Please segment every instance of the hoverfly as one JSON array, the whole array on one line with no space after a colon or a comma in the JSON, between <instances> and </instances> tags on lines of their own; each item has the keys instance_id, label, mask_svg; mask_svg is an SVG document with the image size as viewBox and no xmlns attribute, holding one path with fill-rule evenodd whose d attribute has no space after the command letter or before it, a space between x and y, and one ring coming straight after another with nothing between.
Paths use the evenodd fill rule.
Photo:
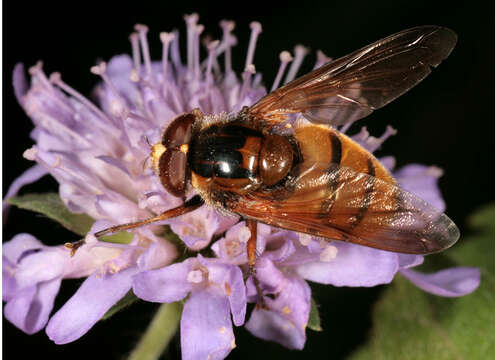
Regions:
<instances>
[{"instance_id":1,"label":"hoverfly","mask_svg":"<svg viewBox=\"0 0 495 360\"><path fill-rule=\"evenodd\" d=\"M459 230L448 217L408 191L400 188L387 169L368 151L336 129L364 117L406 92L429 74L431 70L450 54L457 40L456 34L449 29L435 26L422 26L399 32L325 65L283 86L235 114L203 115L199 109L177 116L164 131L161 141L153 146L151 155L156 173L165 189L171 194L185 199L189 183L197 194L178 207L141 221L111 227L94 234L98 237L106 234L137 227L188 213L206 204L222 211L238 215L245 219L251 233L247 249L250 268L254 270L256 259L257 222L332 240L340 240L389 251L414 254L427 254L444 250L456 242L459 236ZM293 121L297 113L310 121Z\"/></svg>"}]
</instances>

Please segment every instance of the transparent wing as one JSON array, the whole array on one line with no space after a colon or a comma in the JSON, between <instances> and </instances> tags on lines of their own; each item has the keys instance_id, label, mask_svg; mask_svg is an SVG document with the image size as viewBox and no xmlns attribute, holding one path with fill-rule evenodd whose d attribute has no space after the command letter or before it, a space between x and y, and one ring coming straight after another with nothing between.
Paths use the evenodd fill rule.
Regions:
<instances>
[{"instance_id":1,"label":"transparent wing","mask_svg":"<svg viewBox=\"0 0 495 360\"><path fill-rule=\"evenodd\" d=\"M296 169L297 175L288 180L284 186L275 190L255 192L244 196L232 206L233 210L244 216L279 227L336 240L348 241L363 245L385 250L403 253L426 254L443 250L454 244L459 237L459 232L455 224L445 215L413 194L392 183L386 182L370 175L356 172L350 168L329 164L316 164L309 167Z\"/></svg>"},{"instance_id":2,"label":"transparent wing","mask_svg":"<svg viewBox=\"0 0 495 360\"><path fill-rule=\"evenodd\" d=\"M289 83L266 96L250 108L251 113L262 117L276 119L288 113L301 113L312 122L339 125L365 117L373 111L387 104L413 87L431 72L431 68L436 66L449 55L456 43L457 35L449 29L436 26L422 26L402 31L369 45L346 56L329 63Z\"/></svg>"}]
</instances>

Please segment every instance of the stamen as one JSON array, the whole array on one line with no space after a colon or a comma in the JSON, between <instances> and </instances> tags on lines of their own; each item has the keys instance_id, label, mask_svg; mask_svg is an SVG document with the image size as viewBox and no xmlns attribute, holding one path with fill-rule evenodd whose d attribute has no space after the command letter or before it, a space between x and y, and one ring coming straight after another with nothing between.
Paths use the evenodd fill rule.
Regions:
<instances>
[{"instance_id":1,"label":"stamen","mask_svg":"<svg viewBox=\"0 0 495 360\"><path fill-rule=\"evenodd\" d=\"M204 29L204 26L200 24L200 25L195 26L194 31L194 73L195 79L200 79L200 39L199 41L200 36Z\"/></svg>"},{"instance_id":2,"label":"stamen","mask_svg":"<svg viewBox=\"0 0 495 360\"><path fill-rule=\"evenodd\" d=\"M98 116L106 120L111 121L106 114L80 93L78 91L71 87L63 81L59 72L55 72L50 75L50 82L56 85L68 94L75 98L92 111Z\"/></svg>"},{"instance_id":3,"label":"stamen","mask_svg":"<svg viewBox=\"0 0 495 360\"><path fill-rule=\"evenodd\" d=\"M321 50L317 50L317 60L313 69L316 69L329 62L333 60L333 59L325 55Z\"/></svg>"},{"instance_id":4,"label":"stamen","mask_svg":"<svg viewBox=\"0 0 495 360\"><path fill-rule=\"evenodd\" d=\"M208 51L208 59L206 71L206 80L209 84L210 83L212 79L212 75L211 71L212 69L213 63L216 57L215 52L216 49L219 45L219 40L216 40L211 42L207 45Z\"/></svg>"},{"instance_id":5,"label":"stamen","mask_svg":"<svg viewBox=\"0 0 495 360\"><path fill-rule=\"evenodd\" d=\"M396 130L389 125L386 128L385 132L378 138L371 136L370 135L366 141L366 142L368 146L367 147L370 152L373 152L379 148L382 144L384 142L391 136L397 134L397 130Z\"/></svg>"},{"instance_id":6,"label":"stamen","mask_svg":"<svg viewBox=\"0 0 495 360\"><path fill-rule=\"evenodd\" d=\"M141 61L139 47L139 37L138 33L133 33L128 37L131 42L134 68L139 76L141 69Z\"/></svg>"},{"instance_id":7,"label":"stamen","mask_svg":"<svg viewBox=\"0 0 495 360\"><path fill-rule=\"evenodd\" d=\"M288 63L292 61L293 59L291 55L288 51L282 51L280 54L280 60L281 62L275 79L271 89L270 92L272 92L276 89L278 88L284 72Z\"/></svg>"},{"instance_id":8,"label":"stamen","mask_svg":"<svg viewBox=\"0 0 495 360\"><path fill-rule=\"evenodd\" d=\"M36 155L38 151L37 147L34 146L24 151L23 156L24 158L28 160L35 161L36 159Z\"/></svg>"},{"instance_id":9,"label":"stamen","mask_svg":"<svg viewBox=\"0 0 495 360\"><path fill-rule=\"evenodd\" d=\"M255 67L252 63L246 67L246 68L242 75L243 77L243 82L242 84L240 93L239 98L241 101L247 93L250 83L251 76L256 73Z\"/></svg>"},{"instance_id":10,"label":"stamen","mask_svg":"<svg viewBox=\"0 0 495 360\"><path fill-rule=\"evenodd\" d=\"M197 13L194 13L190 15L185 15L184 18L186 22L187 28L187 68L189 73L192 73L194 64L194 44L195 28L199 17Z\"/></svg>"},{"instance_id":11,"label":"stamen","mask_svg":"<svg viewBox=\"0 0 495 360\"><path fill-rule=\"evenodd\" d=\"M355 121L356 120L351 119L350 120L346 120L348 121L343 125L342 126L339 131L340 131L340 132L345 134L346 132Z\"/></svg>"},{"instance_id":12,"label":"stamen","mask_svg":"<svg viewBox=\"0 0 495 360\"><path fill-rule=\"evenodd\" d=\"M294 79L305 57L309 51L310 50L302 45L296 45L294 49L295 56L288 73L285 79L284 84L288 83Z\"/></svg>"},{"instance_id":13,"label":"stamen","mask_svg":"<svg viewBox=\"0 0 495 360\"><path fill-rule=\"evenodd\" d=\"M162 68L164 83L165 84L167 77L168 58L169 48L170 44L175 38L176 37L174 33L163 32L161 33L160 34L160 39L163 45L162 50Z\"/></svg>"},{"instance_id":14,"label":"stamen","mask_svg":"<svg viewBox=\"0 0 495 360\"><path fill-rule=\"evenodd\" d=\"M225 74L232 72L231 48L233 45L231 32L235 29L235 21L223 20L219 23L223 30L223 35L222 42L221 46L217 50L217 56L223 51L225 51Z\"/></svg>"},{"instance_id":15,"label":"stamen","mask_svg":"<svg viewBox=\"0 0 495 360\"><path fill-rule=\"evenodd\" d=\"M145 25L141 24L137 24L136 26L135 24L135 30L138 31L141 45L141 51L142 51L145 68L148 81L153 82L152 72L151 61L148 42L147 41L147 37L148 27Z\"/></svg>"},{"instance_id":16,"label":"stamen","mask_svg":"<svg viewBox=\"0 0 495 360\"><path fill-rule=\"evenodd\" d=\"M300 244L304 246L308 246L311 242L312 240L312 236L308 234L300 233L299 236L299 240Z\"/></svg>"},{"instance_id":17,"label":"stamen","mask_svg":"<svg viewBox=\"0 0 495 360\"><path fill-rule=\"evenodd\" d=\"M250 39L247 56L246 59L245 67L246 69L249 65L253 63L254 56L257 39L259 35L262 31L262 27L260 23L255 21L254 21L250 23L251 30L252 28Z\"/></svg>"},{"instance_id":18,"label":"stamen","mask_svg":"<svg viewBox=\"0 0 495 360\"><path fill-rule=\"evenodd\" d=\"M203 274L201 270L193 270L189 272L187 276L187 280L188 282L197 284L202 282L203 280Z\"/></svg>"},{"instance_id":19,"label":"stamen","mask_svg":"<svg viewBox=\"0 0 495 360\"><path fill-rule=\"evenodd\" d=\"M181 56L180 58L179 41L179 32L175 29L172 33L174 34L174 38L171 43L171 58L174 65L176 69L178 69L182 67Z\"/></svg>"},{"instance_id":20,"label":"stamen","mask_svg":"<svg viewBox=\"0 0 495 360\"><path fill-rule=\"evenodd\" d=\"M249 239L251 236L251 232L248 227L244 227L240 229L238 233L238 238L241 243L247 243Z\"/></svg>"},{"instance_id":21,"label":"stamen","mask_svg":"<svg viewBox=\"0 0 495 360\"><path fill-rule=\"evenodd\" d=\"M328 245L320 254L320 261L325 262L330 262L334 259L335 259L338 253L338 248L332 245Z\"/></svg>"},{"instance_id":22,"label":"stamen","mask_svg":"<svg viewBox=\"0 0 495 360\"><path fill-rule=\"evenodd\" d=\"M119 104L113 104L115 109L119 114L119 115L123 112L129 112L124 101L120 95L120 93L106 73L106 62L100 62L99 64L90 68L90 70L93 74L101 76L105 83L114 94L118 100Z\"/></svg>"},{"instance_id":23,"label":"stamen","mask_svg":"<svg viewBox=\"0 0 495 360\"><path fill-rule=\"evenodd\" d=\"M28 71L30 75L34 77L46 88L51 91L53 91L53 88L51 84L43 71L43 63L42 61L38 61L34 66L30 67Z\"/></svg>"}]
</instances>

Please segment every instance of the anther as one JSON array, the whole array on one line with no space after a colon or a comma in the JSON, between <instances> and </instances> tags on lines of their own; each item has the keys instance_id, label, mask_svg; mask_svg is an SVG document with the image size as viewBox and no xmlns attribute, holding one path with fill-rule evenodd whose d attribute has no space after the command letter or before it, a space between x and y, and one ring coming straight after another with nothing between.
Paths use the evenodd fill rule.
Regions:
<instances>
[{"instance_id":1,"label":"anther","mask_svg":"<svg viewBox=\"0 0 495 360\"><path fill-rule=\"evenodd\" d=\"M186 22L187 28L187 67L189 72L193 72L194 60L194 46L195 28L199 17L197 13L192 14L183 16Z\"/></svg>"},{"instance_id":2,"label":"anther","mask_svg":"<svg viewBox=\"0 0 495 360\"><path fill-rule=\"evenodd\" d=\"M282 51L279 57L281 62L275 79L271 89L271 93L272 92L279 87L280 82L285 71L287 64L293 60L293 58L289 52L287 51Z\"/></svg>"},{"instance_id":3,"label":"anther","mask_svg":"<svg viewBox=\"0 0 495 360\"><path fill-rule=\"evenodd\" d=\"M243 82L241 88L240 94L239 95L239 99L242 101L243 98L246 94L248 90L250 84L250 80L252 76L252 75L256 73L255 66L252 64L248 64L250 65L247 65L242 75L243 77Z\"/></svg>"},{"instance_id":4,"label":"anther","mask_svg":"<svg viewBox=\"0 0 495 360\"><path fill-rule=\"evenodd\" d=\"M225 74L228 74L232 72L231 47L235 45L235 38L231 33L235 27L235 21L223 20L219 23L223 30L223 34L222 43L217 50L216 56L225 50Z\"/></svg>"},{"instance_id":5,"label":"anther","mask_svg":"<svg viewBox=\"0 0 495 360\"><path fill-rule=\"evenodd\" d=\"M262 27L260 23L255 21L254 21L250 23L251 33L250 39L247 56L246 59L245 67L246 69L249 65L253 63L254 56L257 39L259 35L262 31Z\"/></svg>"},{"instance_id":6,"label":"anther","mask_svg":"<svg viewBox=\"0 0 495 360\"><path fill-rule=\"evenodd\" d=\"M106 73L106 62L101 62L97 65L91 67L90 71L94 74L101 76L105 83L114 94L117 98L118 104L115 103L111 104L116 112L114 114L121 114L128 111L125 104L124 100L122 99L118 90L110 79Z\"/></svg>"},{"instance_id":7,"label":"anther","mask_svg":"<svg viewBox=\"0 0 495 360\"><path fill-rule=\"evenodd\" d=\"M38 80L43 84L45 88L50 89L48 90L53 91L53 88L50 82L43 71L43 62L40 60L33 66L28 69L29 74L34 77Z\"/></svg>"},{"instance_id":8,"label":"anther","mask_svg":"<svg viewBox=\"0 0 495 360\"><path fill-rule=\"evenodd\" d=\"M315 64L314 69L316 69L329 62L333 59L324 54L321 50L317 50L317 60Z\"/></svg>"},{"instance_id":9,"label":"anther","mask_svg":"<svg viewBox=\"0 0 495 360\"><path fill-rule=\"evenodd\" d=\"M34 146L24 151L23 156L25 159L33 161L36 159L36 155L38 151L38 149Z\"/></svg>"},{"instance_id":10,"label":"anther","mask_svg":"<svg viewBox=\"0 0 495 360\"><path fill-rule=\"evenodd\" d=\"M167 74L168 60L168 56L170 43L174 40L176 36L174 33L162 32L160 34L160 39L162 43L162 69L164 81L164 85L166 82Z\"/></svg>"},{"instance_id":11,"label":"anther","mask_svg":"<svg viewBox=\"0 0 495 360\"><path fill-rule=\"evenodd\" d=\"M147 43L147 38L146 36L148 31L148 27L146 25L140 24L136 24L135 26L135 30L139 33L139 37L141 45L141 49L143 56L144 63L146 70L147 77L150 82L153 82L152 74L151 61L148 42Z\"/></svg>"}]
</instances>

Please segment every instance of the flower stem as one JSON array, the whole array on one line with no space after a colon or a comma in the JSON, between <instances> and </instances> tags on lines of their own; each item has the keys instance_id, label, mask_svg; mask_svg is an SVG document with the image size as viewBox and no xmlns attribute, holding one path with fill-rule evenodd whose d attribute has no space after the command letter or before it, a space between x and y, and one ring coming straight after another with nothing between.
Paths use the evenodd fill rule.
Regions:
<instances>
[{"instance_id":1,"label":"flower stem","mask_svg":"<svg viewBox=\"0 0 495 360\"><path fill-rule=\"evenodd\" d=\"M129 356L128 360L154 360L159 358L166 348L169 342L176 332L178 328L183 305L179 302L174 302L176 303L162 304L159 308L149 326L137 345Z\"/></svg>"}]
</instances>

